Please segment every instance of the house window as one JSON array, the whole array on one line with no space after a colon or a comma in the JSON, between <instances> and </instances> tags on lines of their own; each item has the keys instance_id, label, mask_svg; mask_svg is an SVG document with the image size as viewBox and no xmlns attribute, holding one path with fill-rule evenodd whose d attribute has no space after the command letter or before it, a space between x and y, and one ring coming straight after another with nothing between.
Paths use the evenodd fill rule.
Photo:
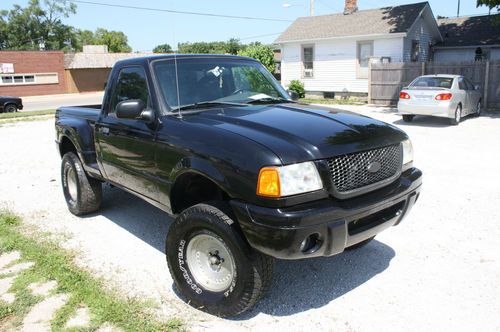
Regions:
<instances>
[{"instance_id":1,"label":"house window","mask_svg":"<svg viewBox=\"0 0 500 332\"><path fill-rule=\"evenodd\" d=\"M420 42L417 40L412 40L411 55L411 62L415 62L419 61L420 47Z\"/></svg>"},{"instance_id":2,"label":"house window","mask_svg":"<svg viewBox=\"0 0 500 332\"><path fill-rule=\"evenodd\" d=\"M26 85L31 84L29 85L38 84L55 84L59 83L58 77L58 73L41 73L37 74L28 74L4 75L0 75L0 86L5 85Z\"/></svg>"},{"instance_id":3,"label":"house window","mask_svg":"<svg viewBox=\"0 0 500 332\"><path fill-rule=\"evenodd\" d=\"M303 46L302 51L303 73L303 77L306 78L311 78L315 75L313 75L314 59L314 47L312 46Z\"/></svg>"},{"instance_id":4,"label":"house window","mask_svg":"<svg viewBox=\"0 0 500 332\"><path fill-rule=\"evenodd\" d=\"M357 55L358 63L357 78L368 78L368 71L370 59L373 55L373 41L365 41L363 42L358 42L357 47Z\"/></svg>"}]
</instances>

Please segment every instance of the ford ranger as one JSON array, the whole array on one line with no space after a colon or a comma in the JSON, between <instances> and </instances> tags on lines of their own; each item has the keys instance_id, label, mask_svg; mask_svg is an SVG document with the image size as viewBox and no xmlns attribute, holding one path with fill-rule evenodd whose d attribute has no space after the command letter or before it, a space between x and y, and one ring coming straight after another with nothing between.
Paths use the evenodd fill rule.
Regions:
<instances>
[{"instance_id":1,"label":"ford ranger","mask_svg":"<svg viewBox=\"0 0 500 332\"><path fill-rule=\"evenodd\" d=\"M57 148L62 158L61 174L64 197L71 214L82 215L98 211L102 198L102 183L108 183L139 197L175 217L166 237L166 259L175 284L190 305L219 316L234 316L252 307L270 286L274 259L293 260L335 255L365 245L380 232L401 222L419 197L422 172L413 166L413 151L408 135L392 125L350 112L298 103L295 93L286 91L258 61L249 58L223 55L162 55L118 61L111 71L102 105L75 107L62 107L57 110L55 123Z\"/></svg>"}]
</instances>

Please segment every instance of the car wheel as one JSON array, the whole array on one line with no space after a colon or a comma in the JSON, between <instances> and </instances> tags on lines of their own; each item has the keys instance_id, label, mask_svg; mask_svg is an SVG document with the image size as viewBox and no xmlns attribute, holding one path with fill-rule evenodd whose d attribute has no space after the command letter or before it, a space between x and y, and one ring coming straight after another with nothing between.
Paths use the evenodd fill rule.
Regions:
<instances>
[{"instance_id":1,"label":"car wheel","mask_svg":"<svg viewBox=\"0 0 500 332\"><path fill-rule=\"evenodd\" d=\"M478 118L481 114L482 109L481 108L482 104L481 106L481 101L478 101L478 102L475 115L476 115Z\"/></svg>"},{"instance_id":2,"label":"car wheel","mask_svg":"<svg viewBox=\"0 0 500 332\"><path fill-rule=\"evenodd\" d=\"M17 111L17 106L14 104L10 104L6 105L4 109L6 113L13 113Z\"/></svg>"},{"instance_id":3,"label":"car wheel","mask_svg":"<svg viewBox=\"0 0 500 332\"><path fill-rule=\"evenodd\" d=\"M95 179L88 177L84 170L79 158L74 152L68 152L62 157L61 173L63 192L69 211L75 215L82 215L94 212L100 208L102 197L102 187L101 182Z\"/></svg>"},{"instance_id":4,"label":"car wheel","mask_svg":"<svg viewBox=\"0 0 500 332\"><path fill-rule=\"evenodd\" d=\"M365 246L373 240L374 240L375 236L372 237L367 239L363 241L353 245L346 248L344 249L347 250L355 250Z\"/></svg>"},{"instance_id":5,"label":"car wheel","mask_svg":"<svg viewBox=\"0 0 500 332\"><path fill-rule=\"evenodd\" d=\"M415 115L402 115L403 121L406 122L412 122L413 118L414 120Z\"/></svg>"},{"instance_id":6,"label":"car wheel","mask_svg":"<svg viewBox=\"0 0 500 332\"><path fill-rule=\"evenodd\" d=\"M260 299L270 286L274 262L272 258L256 252L249 247L232 215L230 208L227 204L218 202L203 204L199 204L185 210L179 215L171 226L167 236L166 245L166 255L170 272L177 288L191 306L212 314L222 317L237 315L249 309Z\"/></svg>"},{"instance_id":7,"label":"car wheel","mask_svg":"<svg viewBox=\"0 0 500 332\"><path fill-rule=\"evenodd\" d=\"M458 125L460 123L461 119L461 113L462 109L461 105L458 105L455 111L454 118L452 118L450 119L450 123L453 125Z\"/></svg>"}]
</instances>

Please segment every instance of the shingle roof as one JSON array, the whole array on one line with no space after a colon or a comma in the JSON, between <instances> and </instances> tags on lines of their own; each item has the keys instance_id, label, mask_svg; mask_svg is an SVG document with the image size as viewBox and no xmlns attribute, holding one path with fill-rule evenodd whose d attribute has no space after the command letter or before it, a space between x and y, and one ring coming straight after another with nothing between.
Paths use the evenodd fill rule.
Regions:
<instances>
[{"instance_id":1,"label":"shingle roof","mask_svg":"<svg viewBox=\"0 0 500 332\"><path fill-rule=\"evenodd\" d=\"M474 16L440 19L438 19L438 25L444 41L438 46L445 46L449 47L464 46L493 45L500 45L500 14L496 14L494 15Z\"/></svg>"},{"instance_id":2,"label":"shingle roof","mask_svg":"<svg viewBox=\"0 0 500 332\"><path fill-rule=\"evenodd\" d=\"M286 31L281 34L275 42L276 43L304 40L310 40L349 36L363 35L384 34L406 32L408 31L428 2L419 3L389 7L367 10L362 10L346 15L339 13L319 16L301 17L297 19L290 25Z\"/></svg>"}]
</instances>

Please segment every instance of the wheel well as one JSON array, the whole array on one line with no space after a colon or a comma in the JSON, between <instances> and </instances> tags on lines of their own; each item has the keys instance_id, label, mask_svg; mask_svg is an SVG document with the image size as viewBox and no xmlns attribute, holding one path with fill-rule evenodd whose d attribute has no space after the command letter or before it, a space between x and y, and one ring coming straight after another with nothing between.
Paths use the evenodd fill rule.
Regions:
<instances>
[{"instance_id":1,"label":"wheel well","mask_svg":"<svg viewBox=\"0 0 500 332\"><path fill-rule=\"evenodd\" d=\"M60 153L61 157L65 155L65 154L69 152L73 152L76 154L77 154L77 150L73 143L72 143L70 139L65 136L64 136L61 141L59 145Z\"/></svg>"},{"instance_id":2,"label":"wheel well","mask_svg":"<svg viewBox=\"0 0 500 332\"><path fill-rule=\"evenodd\" d=\"M199 203L216 200L229 200L229 195L225 192L215 183L206 177L196 173L187 173L182 175L177 179L171 192L171 198L170 196L172 212L175 214L179 213L188 208Z\"/></svg>"},{"instance_id":3,"label":"wheel well","mask_svg":"<svg viewBox=\"0 0 500 332\"><path fill-rule=\"evenodd\" d=\"M12 105L16 107L17 109L17 104L16 104L12 102L8 102L4 104L4 108L6 108L10 105Z\"/></svg>"}]
</instances>

